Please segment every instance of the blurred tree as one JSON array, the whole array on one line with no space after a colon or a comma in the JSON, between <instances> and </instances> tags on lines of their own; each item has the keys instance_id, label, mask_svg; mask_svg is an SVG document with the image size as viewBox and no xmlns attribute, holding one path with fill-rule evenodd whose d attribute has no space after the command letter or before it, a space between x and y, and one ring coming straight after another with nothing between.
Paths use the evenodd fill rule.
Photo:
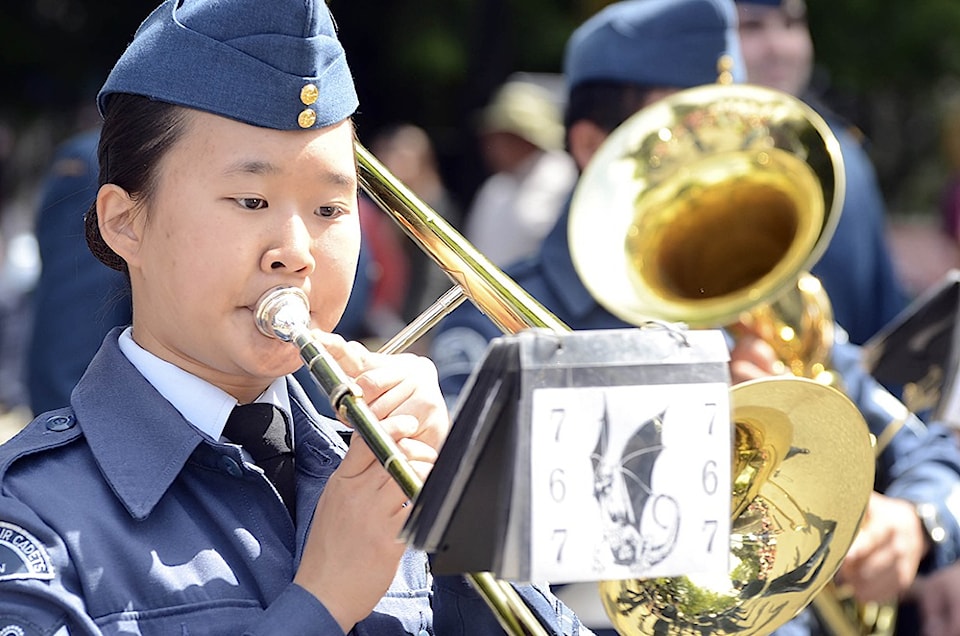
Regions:
<instances>
[{"instance_id":1,"label":"blurred tree","mask_svg":"<svg viewBox=\"0 0 960 636\"><path fill-rule=\"evenodd\" d=\"M155 0L127 0L121 3L107 3L88 0L7 0L0 11L0 79L4 88L2 110L25 118L38 113L62 114L96 91L116 57L120 54L139 23L156 4Z\"/></svg>"},{"instance_id":2,"label":"blurred tree","mask_svg":"<svg viewBox=\"0 0 960 636\"><path fill-rule=\"evenodd\" d=\"M946 74L960 74L960 4L953 0L850 0L843 2L824 0L808 0L811 28L819 61L828 68L836 84L849 91L862 92L894 86L910 90L922 89L936 83Z\"/></svg>"},{"instance_id":3,"label":"blurred tree","mask_svg":"<svg viewBox=\"0 0 960 636\"><path fill-rule=\"evenodd\" d=\"M425 127L437 143L446 175L459 199L467 199L479 180L479 165L470 124L472 116L504 78L514 71L560 72L564 41L575 26L610 2L606 0L410 0L399 4L374 0L330 0L357 79L362 104L357 120L361 136L387 123L405 119ZM838 109L863 128L872 141L887 193L911 192L911 174L932 156L930 146L936 143L935 100L945 78L960 77L960 4L954 0L808 0L818 61ZM143 18L156 6L157 0L106 2L99 0L4 0L0 15L0 80L4 87L0 119L21 120L45 118L64 127L77 104L91 104L93 94Z\"/></svg>"},{"instance_id":4,"label":"blurred tree","mask_svg":"<svg viewBox=\"0 0 960 636\"><path fill-rule=\"evenodd\" d=\"M892 0L850 0L843 2L808 0L810 21L823 88L831 104L863 130L891 211L896 214L936 215L940 191L947 176L948 166L940 150L941 109L948 90L960 76L960 6L955 0L913 0L909 3Z\"/></svg>"},{"instance_id":5,"label":"blurred tree","mask_svg":"<svg viewBox=\"0 0 960 636\"><path fill-rule=\"evenodd\" d=\"M349 0L332 0L331 4L358 83L362 108L357 118L360 136L390 121L411 121L425 128L436 142L444 177L461 203L467 201L483 176L471 125L473 116L505 78L514 71L560 72L564 42L579 21L575 15L585 13L574 0L416 0L401 4L379 4Z\"/></svg>"}]
</instances>

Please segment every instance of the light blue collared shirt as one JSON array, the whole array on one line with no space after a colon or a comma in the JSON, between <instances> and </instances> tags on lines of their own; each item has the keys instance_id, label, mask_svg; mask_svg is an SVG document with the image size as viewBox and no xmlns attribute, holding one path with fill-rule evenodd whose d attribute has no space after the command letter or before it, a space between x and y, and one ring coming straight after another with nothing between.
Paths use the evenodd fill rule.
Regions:
<instances>
[{"instance_id":1,"label":"light blue collared shirt","mask_svg":"<svg viewBox=\"0 0 960 636\"><path fill-rule=\"evenodd\" d=\"M216 386L154 355L137 344L132 337L132 327L126 327L119 338L119 347L124 355L154 388L178 410L189 423L213 440L221 440L223 429L230 414L238 402L235 398ZM287 423L292 422L289 398L285 377L280 377L273 381L254 402L269 403L282 409L287 416Z\"/></svg>"}]
</instances>

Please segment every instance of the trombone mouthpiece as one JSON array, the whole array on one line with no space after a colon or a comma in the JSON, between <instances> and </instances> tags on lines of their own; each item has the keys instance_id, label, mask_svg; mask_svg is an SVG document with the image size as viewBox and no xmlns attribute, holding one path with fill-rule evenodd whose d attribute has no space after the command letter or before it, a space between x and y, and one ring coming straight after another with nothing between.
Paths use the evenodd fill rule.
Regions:
<instances>
[{"instance_id":1,"label":"trombone mouthpiece","mask_svg":"<svg viewBox=\"0 0 960 636\"><path fill-rule=\"evenodd\" d=\"M266 336L289 342L293 340L295 332L309 328L309 301L306 295L301 289L294 287L276 287L266 292L259 300L255 312L255 319L258 330Z\"/></svg>"}]
</instances>

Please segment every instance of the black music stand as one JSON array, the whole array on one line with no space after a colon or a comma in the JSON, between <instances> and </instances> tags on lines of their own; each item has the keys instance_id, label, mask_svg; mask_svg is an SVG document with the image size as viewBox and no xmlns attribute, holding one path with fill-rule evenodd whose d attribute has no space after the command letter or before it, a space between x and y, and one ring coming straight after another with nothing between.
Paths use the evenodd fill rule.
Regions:
<instances>
[{"instance_id":1,"label":"black music stand","mask_svg":"<svg viewBox=\"0 0 960 636\"><path fill-rule=\"evenodd\" d=\"M864 362L867 369L876 379L886 384L903 386L903 402L914 412L929 412L932 418L960 429L960 389L957 385L960 362L960 330L957 325L960 317L960 270L952 269L942 279L919 296L893 320L864 345Z\"/></svg>"},{"instance_id":2,"label":"black music stand","mask_svg":"<svg viewBox=\"0 0 960 636\"><path fill-rule=\"evenodd\" d=\"M707 515L718 538L729 534L729 492L703 490L703 465L723 483L730 478L729 351L720 331L686 331L660 325L653 329L620 329L556 333L537 329L495 339L462 394L450 433L415 502L403 534L408 543L430 553L434 574L488 571L505 580L567 582L616 578L602 574L649 568L716 568L726 572L728 554L698 539ZM655 534L641 519L656 507L657 515L670 510L678 517L674 535L660 538L660 553L627 539ZM612 529L624 532L624 542L606 541ZM659 499L640 497L646 487ZM686 477L672 479L673 469ZM716 546L727 546L726 540L716 539ZM644 488L631 488L639 478ZM698 548L707 556L695 558Z\"/></svg>"}]
</instances>

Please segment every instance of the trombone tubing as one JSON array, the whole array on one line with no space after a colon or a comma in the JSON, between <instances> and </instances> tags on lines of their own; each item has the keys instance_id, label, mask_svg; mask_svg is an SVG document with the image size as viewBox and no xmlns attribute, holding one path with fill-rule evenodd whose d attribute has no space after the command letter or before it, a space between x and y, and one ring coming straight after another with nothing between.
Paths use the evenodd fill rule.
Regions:
<instances>
[{"instance_id":1,"label":"trombone tubing","mask_svg":"<svg viewBox=\"0 0 960 636\"><path fill-rule=\"evenodd\" d=\"M451 279L479 309L505 333L515 333L528 328L544 328L568 333L571 329L486 258L440 215L423 202L383 166L367 149L357 142L355 146L361 187L404 231Z\"/></svg>"},{"instance_id":2,"label":"trombone tubing","mask_svg":"<svg viewBox=\"0 0 960 636\"><path fill-rule=\"evenodd\" d=\"M383 431L378 419L363 399L362 392L353 380L347 375L323 346L314 340L306 329L294 329L290 340L298 347L302 359L329 399L334 410L359 433L383 466L410 499L415 499L422 487L422 482L392 438ZM503 629L512 636L547 636L547 632L511 586L507 583L498 581L489 572L464 574L494 613Z\"/></svg>"},{"instance_id":3,"label":"trombone tubing","mask_svg":"<svg viewBox=\"0 0 960 636\"><path fill-rule=\"evenodd\" d=\"M400 352L456 307L466 296L506 333L515 333L531 326L567 333L571 329L543 307L517 284L499 270L439 215L427 206L398 180L359 142L355 143L361 187L450 277L456 285L402 332L385 345L391 354ZM391 437L385 433L366 403L358 386L339 366L326 349L312 338L307 329L294 329L290 337L313 376L329 398L332 408L359 433L388 473L411 500L420 493L422 482ZM511 636L547 636L547 631L508 582L497 580L489 571L464 575L494 613L502 628Z\"/></svg>"}]
</instances>

